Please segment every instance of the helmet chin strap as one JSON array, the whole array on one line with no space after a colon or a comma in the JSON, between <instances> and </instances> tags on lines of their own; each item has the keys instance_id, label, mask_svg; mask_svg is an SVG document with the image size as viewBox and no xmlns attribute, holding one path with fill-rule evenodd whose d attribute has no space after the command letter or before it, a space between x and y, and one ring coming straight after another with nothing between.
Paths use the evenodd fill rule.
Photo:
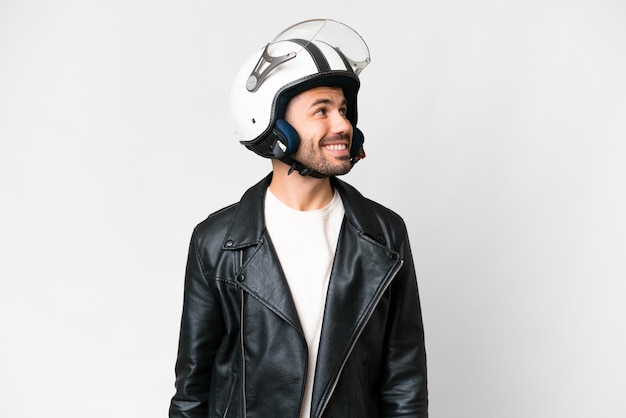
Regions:
<instances>
[{"instance_id":1,"label":"helmet chin strap","mask_svg":"<svg viewBox=\"0 0 626 418\"><path fill-rule=\"evenodd\" d=\"M328 176L310 168L299 162L288 155L285 155L278 159L290 166L288 173L289 176L296 170L301 176L310 176L316 178L327 178Z\"/></svg>"}]
</instances>

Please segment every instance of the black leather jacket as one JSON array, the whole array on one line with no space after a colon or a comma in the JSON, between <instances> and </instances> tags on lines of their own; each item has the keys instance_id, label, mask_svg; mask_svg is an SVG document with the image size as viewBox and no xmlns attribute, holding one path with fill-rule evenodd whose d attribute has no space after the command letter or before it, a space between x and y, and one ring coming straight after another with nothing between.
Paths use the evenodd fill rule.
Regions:
<instances>
[{"instance_id":1,"label":"black leather jacket","mask_svg":"<svg viewBox=\"0 0 626 418\"><path fill-rule=\"evenodd\" d=\"M298 418L300 412L307 366L307 346L287 283L265 229L263 211L265 192L271 179L271 175L247 191L240 202L214 213L196 227L191 240L185 281L184 300L176 374L176 393L171 402L170 417ZM345 208L345 217L340 234L328 290L312 398L311 417L338 418L399 417L425 418L428 414L426 367L422 320L415 273L405 225L398 215L361 195L357 190L333 177L332 184L340 194ZM307 245L306 236L294 236L294 245Z\"/></svg>"}]
</instances>

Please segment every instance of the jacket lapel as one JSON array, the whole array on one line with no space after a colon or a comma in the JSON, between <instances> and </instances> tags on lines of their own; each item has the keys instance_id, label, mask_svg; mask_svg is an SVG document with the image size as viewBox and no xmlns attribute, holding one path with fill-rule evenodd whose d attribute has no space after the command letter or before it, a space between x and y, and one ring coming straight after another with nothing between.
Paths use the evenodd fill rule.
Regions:
<instances>
[{"instance_id":1,"label":"jacket lapel","mask_svg":"<svg viewBox=\"0 0 626 418\"><path fill-rule=\"evenodd\" d=\"M253 255L247 260L244 263L241 273L244 279L238 284L250 294L260 301L303 334L297 311L285 276L280 265L277 261L277 256L271 244L268 240L264 239L259 244Z\"/></svg>"},{"instance_id":2,"label":"jacket lapel","mask_svg":"<svg viewBox=\"0 0 626 418\"><path fill-rule=\"evenodd\" d=\"M321 400L329 397L342 370L343 366L362 330L385 290L402 264L394 251L386 247L383 234L380 225L369 207L369 203L354 189L344 183L334 180L334 186L340 192L346 211L346 216L340 235L329 284L317 362L312 401L312 416L318 416L322 407Z\"/></svg>"},{"instance_id":3,"label":"jacket lapel","mask_svg":"<svg viewBox=\"0 0 626 418\"><path fill-rule=\"evenodd\" d=\"M271 180L271 174L246 192L239 203L236 213L223 244L223 249L227 251L241 251L241 258L236 267L238 285L301 332L302 330L297 312L288 284L270 240L266 234L264 222L264 202L265 194Z\"/></svg>"},{"instance_id":4,"label":"jacket lapel","mask_svg":"<svg viewBox=\"0 0 626 418\"><path fill-rule=\"evenodd\" d=\"M318 354L313 393L313 411L318 412L320 399L325 399L330 395L342 369L343 365L382 294L386 289L401 261L390 259L388 250L360 235L350 224L344 226L339 242L328 290Z\"/></svg>"}]
</instances>

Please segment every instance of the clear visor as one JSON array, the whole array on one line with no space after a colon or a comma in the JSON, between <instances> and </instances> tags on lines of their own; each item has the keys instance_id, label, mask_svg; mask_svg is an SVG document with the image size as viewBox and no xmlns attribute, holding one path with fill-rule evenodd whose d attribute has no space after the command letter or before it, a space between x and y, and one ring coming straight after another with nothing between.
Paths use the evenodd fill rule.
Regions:
<instances>
[{"instance_id":1,"label":"clear visor","mask_svg":"<svg viewBox=\"0 0 626 418\"><path fill-rule=\"evenodd\" d=\"M342 55L353 71L357 76L370 62L369 48L358 33L343 23L328 19L315 19L298 23L286 29L276 36L265 48L262 55L247 81L247 89L252 92L256 91L267 76L275 67L293 58L311 42L324 43L336 50ZM298 40L298 42L284 42Z\"/></svg>"},{"instance_id":2,"label":"clear visor","mask_svg":"<svg viewBox=\"0 0 626 418\"><path fill-rule=\"evenodd\" d=\"M318 19L301 22L290 27L281 32L277 37L270 42L267 51L271 56L276 56L272 53L276 48L276 44L282 41L296 39L300 39L309 42L315 41L325 43L341 52L346 58L351 65L354 72L358 75L370 62L370 55L369 50L366 44L359 34L351 28L344 24L333 20L325 19ZM298 53L301 49L293 52Z\"/></svg>"}]
</instances>

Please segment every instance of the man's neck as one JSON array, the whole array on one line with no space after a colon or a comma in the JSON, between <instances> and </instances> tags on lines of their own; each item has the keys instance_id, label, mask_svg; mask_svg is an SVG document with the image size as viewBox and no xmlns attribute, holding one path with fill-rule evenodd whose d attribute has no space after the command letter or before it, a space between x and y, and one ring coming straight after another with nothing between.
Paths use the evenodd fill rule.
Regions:
<instances>
[{"instance_id":1,"label":"man's neck","mask_svg":"<svg viewBox=\"0 0 626 418\"><path fill-rule=\"evenodd\" d=\"M272 160L273 172L272 180L269 187L271 191L278 199L291 208L302 211L315 210L326 207L332 199L334 194L329 178L316 178L309 176L302 176L295 171L289 174L289 166L278 160Z\"/></svg>"}]
</instances>

